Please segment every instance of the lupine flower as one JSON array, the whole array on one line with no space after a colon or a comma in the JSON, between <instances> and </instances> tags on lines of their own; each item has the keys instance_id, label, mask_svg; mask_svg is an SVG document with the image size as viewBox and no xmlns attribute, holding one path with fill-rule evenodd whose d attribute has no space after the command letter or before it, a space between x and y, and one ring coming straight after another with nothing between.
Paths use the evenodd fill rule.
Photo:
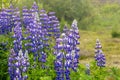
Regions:
<instances>
[{"instance_id":1,"label":"lupine flower","mask_svg":"<svg viewBox=\"0 0 120 80\"><path fill-rule=\"evenodd\" d=\"M56 80L64 80L65 77L66 80L70 80L70 76L69 78L70 73L70 69L74 69L72 70L76 71L79 61L78 57L79 59L79 53L78 55L79 49L78 48L72 49L70 44L68 43L69 41L69 37L64 33L62 33L61 37L63 38L57 38L56 41L56 46L54 47L55 51L54 53L56 56L56 58L55 63L54 63L57 76L56 75Z\"/></svg>"},{"instance_id":2,"label":"lupine flower","mask_svg":"<svg viewBox=\"0 0 120 80\"><path fill-rule=\"evenodd\" d=\"M36 3L37 2L34 2L31 9L30 8L30 13L31 13L35 21L39 21L39 13L38 15L39 12L38 7Z\"/></svg>"},{"instance_id":3,"label":"lupine flower","mask_svg":"<svg viewBox=\"0 0 120 80\"><path fill-rule=\"evenodd\" d=\"M56 38L59 38L60 36L60 29L59 25L60 25L58 20L56 16L55 17L55 12L50 12L48 13L49 17L49 21L50 19L49 23L50 27L49 25L50 29L49 31L52 33L50 34Z\"/></svg>"},{"instance_id":4,"label":"lupine flower","mask_svg":"<svg viewBox=\"0 0 120 80\"><path fill-rule=\"evenodd\" d=\"M34 20L28 25L30 26L27 26L26 30L27 28L27 33L30 34L26 37L24 38L27 40L29 40L29 42L24 45L27 47L28 47L28 51L31 52L35 53L34 54L34 60L36 60L38 56L39 51L38 53L38 51L41 49L43 49L43 43L41 37L42 39L42 31L40 30L41 26L39 26Z\"/></svg>"},{"instance_id":5,"label":"lupine flower","mask_svg":"<svg viewBox=\"0 0 120 80\"><path fill-rule=\"evenodd\" d=\"M101 50L96 56L97 66L101 67L105 67L105 62L106 64L105 59L106 61L105 57L105 56L102 52Z\"/></svg>"},{"instance_id":6,"label":"lupine flower","mask_svg":"<svg viewBox=\"0 0 120 80\"><path fill-rule=\"evenodd\" d=\"M9 12L10 22L9 26L10 24L9 28L10 33L11 32L14 25L13 18L13 14L15 9L14 8L11 4L8 10L7 8L7 10L8 14Z\"/></svg>"},{"instance_id":7,"label":"lupine flower","mask_svg":"<svg viewBox=\"0 0 120 80\"><path fill-rule=\"evenodd\" d=\"M15 10L14 8L13 17L12 15L13 21L13 25L14 27L17 26L17 22L20 22L21 24L20 12L18 8L16 8Z\"/></svg>"},{"instance_id":8,"label":"lupine flower","mask_svg":"<svg viewBox=\"0 0 120 80\"><path fill-rule=\"evenodd\" d=\"M66 33L70 31L69 30L66 24L63 29L63 33L64 33L68 34Z\"/></svg>"},{"instance_id":9,"label":"lupine flower","mask_svg":"<svg viewBox=\"0 0 120 80\"><path fill-rule=\"evenodd\" d=\"M102 47L100 42L98 38L96 41L95 52L96 54L100 52L99 51Z\"/></svg>"},{"instance_id":10,"label":"lupine flower","mask_svg":"<svg viewBox=\"0 0 120 80\"><path fill-rule=\"evenodd\" d=\"M12 27L11 22L11 15L10 11L12 10L7 9L3 9L0 13L0 34L5 34L11 31Z\"/></svg>"},{"instance_id":11,"label":"lupine flower","mask_svg":"<svg viewBox=\"0 0 120 80\"><path fill-rule=\"evenodd\" d=\"M29 40L27 41L29 42L24 45L29 48L27 49L28 51L33 53L34 57L34 61L38 61L37 60L42 63L41 67L44 67L44 65L43 65L46 61L47 56L44 50L47 45L48 45L47 42L46 33L44 28L43 27L43 22L40 22L41 18L39 20L38 10L37 6L34 2L33 8L32 6L32 9L30 9L30 14L32 14L32 17L29 24L28 24L26 28L26 32L24 33L28 34L27 37L23 38L26 40ZM37 13L37 17L36 15Z\"/></svg>"},{"instance_id":12,"label":"lupine flower","mask_svg":"<svg viewBox=\"0 0 120 80\"><path fill-rule=\"evenodd\" d=\"M48 47L49 45L48 46L48 41L50 34L48 33L49 25L49 18L45 10L43 9L41 10L40 11L40 22L42 29L42 36L43 34L42 38L44 45L44 47Z\"/></svg>"},{"instance_id":13,"label":"lupine flower","mask_svg":"<svg viewBox=\"0 0 120 80\"><path fill-rule=\"evenodd\" d=\"M56 46L54 47L55 51L54 55L55 54L56 55L56 59L54 63L55 68L57 76L56 75L56 80L63 80L64 78L64 63L63 59L65 58L64 55L65 57L64 52L60 51L63 50L63 43L62 45L63 39L62 38L58 38L56 41Z\"/></svg>"},{"instance_id":14,"label":"lupine flower","mask_svg":"<svg viewBox=\"0 0 120 80\"><path fill-rule=\"evenodd\" d=\"M25 28L29 25L31 21L32 15L30 12L30 10L29 10L25 7L23 7L22 13L22 17L23 23Z\"/></svg>"},{"instance_id":15,"label":"lupine flower","mask_svg":"<svg viewBox=\"0 0 120 80\"><path fill-rule=\"evenodd\" d=\"M14 33L13 38L15 38L15 40L13 42L14 46L14 50L17 55L20 49L22 49L22 38L23 40L22 31L21 22L16 22L15 25L16 25L14 29Z\"/></svg>"},{"instance_id":16,"label":"lupine flower","mask_svg":"<svg viewBox=\"0 0 120 80\"><path fill-rule=\"evenodd\" d=\"M106 66L105 65L105 57L101 49L102 47L100 42L98 38L96 41L95 54L95 59L97 63L97 66L102 67Z\"/></svg>"},{"instance_id":17,"label":"lupine flower","mask_svg":"<svg viewBox=\"0 0 120 80\"><path fill-rule=\"evenodd\" d=\"M35 1L32 6L31 11L33 11L33 13L40 11L38 9L38 7Z\"/></svg>"},{"instance_id":18,"label":"lupine flower","mask_svg":"<svg viewBox=\"0 0 120 80\"><path fill-rule=\"evenodd\" d=\"M85 73L88 75L90 75L90 65L88 64L86 64L86 69Z\"/></svg>"},{"instance_id":19,"label":"lupine flower","mask_svg":"<svg viewBox=\"0 0 120 80\"><path fill-rule=\"evenodd\" d=\"M8 71L10 75L10 79L13 80L26 80L27 79L27 75L25 74L27 71L29 65L30 65L28 61L28 52L26 51L24 55L21 49L18 54L18 56L12 48L11 53L8 60Z\"/></svg>"},{"instance_id":20,"label":"lupine flower","mask_svg":"<svg viewBox=\"0 0 120 80\"><path fill-rule=\"evenodd\" d=\"M55 51L54 53L56 56L56 58L55 63L54 63L57 76L56 75L56 80L64 80L65 77L66 80L70 80L70 76L69 78L70 73L70 69L74 69L72 70L77 71L77 69L79 61L79 51L80 51L78 47L76 46L79 44L78 39L80 38L77 26L77 23L74 19L72 26L71 25L72 29L68 30L70 29L67 29L66 25L63 30L64 33L62 33L61 38L57 38L56 41L56 46L54 47Z\"/></svg>"},{"instance_id":21,"label":"lupine flower","mask_svg":"<svg viewBox=\"0 0 120 80\"><path fill-rule=\"evenodd\" d=\"M95 52L95 61L96 59L97 54L101 51L102 47L100 42L98 38L96 41Z\"/></svg>"},{"instance_id":22,"label":"lupine flower","mask_svg":"<svg viewBox=\"0 0 120 80\"><path fill-rule=\"evenodd\" d=\"M78 40L80 38L79 33L79 31L77 26L77 22L78 21L74 20L71 26L71 29L70 30L66 32L68 39L68 43L70 46L71 54L73 55L72 59L73 57L72 65L73 63L72 68L75 72L77 68L78 67L79 59L80 55L79 57L79 53L80 49L76 46L80 44Z\"/></svg>"},{"instance_id":23,"label":"lupine flower","mask_svg":"<svg viewBox=\"0 0 120 80\"><path fill-rule=\"evenodd\" d=\"M13 51L15 50L11 49L11 54L9 55L8 62L8 71L10 75L10 79L13 80L14 79L15 71L14 67L14 63L15 57L18 55Z\"/></svg>"}]
</instances>

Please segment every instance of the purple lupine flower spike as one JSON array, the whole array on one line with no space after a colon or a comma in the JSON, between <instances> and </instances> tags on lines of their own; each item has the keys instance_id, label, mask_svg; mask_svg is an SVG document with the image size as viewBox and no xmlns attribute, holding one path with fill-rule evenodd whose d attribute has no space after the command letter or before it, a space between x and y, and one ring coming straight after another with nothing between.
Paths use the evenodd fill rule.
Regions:
<instances>
[{"instance_id":1,"label":"purple lupine flower spike","mask_svg":"<svg viewBox=\"0 0 120 80\"><path fill-rule=\"evenodd\" d=\"M33 11L38 12L38 6L36 2L34 2L32 6Z\"/></svg>"},{"instance_id":2,"label":"purple lupine flower spike","mask_svg":"<svg viewBox=\"0 0 120 80\"><path fill-rule=\"evenodd\" d=\"M23 24L25 28L30 24L32 19L30 18L32 18L32 14L29 12L31 11L26 8L28 7L23 7L22 14L22 16Z\"/></svg>"},{"instance_id":3,"label":"purple lupine flower spike","mask_svg":"<svg viewBox=\"0 0 120 80\"><path fill-rule=\"evenodd\" d=\"M31 13L35 21L39 21L39 15L38 4L37 6L36 2L34 2L31 9L30 10Z\"/></svg>"},{"instance_id":4,"label":"purple lupine flower spike","mask_svg":"<svg viewBox=\"0 0 120 80\"><path fill-rule=\"evenodd\" d=\"M68 34L66 33L70 31L69 30L66 24L63 29L63 33L64 33Z\"/></svg>"},{"instance_id":5,"label":"purple lupine flower spike","mask_svg":"<svg viewBox=\"0 0 120 80\"><path fill-rule=\"evenodd\" d=\"M102 52L101 50L96 56L97 66L101 67L105 67L105 65L106 61L105 56Z\"/></svg>"},{"instance_id":6,"label":"purple lupine flower spike","mask_svg":"<svg viewBox=\"0 0 120 80\"><path fill-rule=\"evenodd\" d=\"M16 25L14 29L14 33L13 38L15 38L15 40L13 42L14 46L14 50L17 55L20 49L22 49L22 38L23 40L22 31L21 22L16 22Z\"/></svg>"},{"instance_id":7,"label":"purple lupine flower spike","mask_svg":"<svg viewBox=\"0 0 120 80\"><path fill-rule=\"evenodd\" d=\"M42 32L42 38L44 45L44 47L48 47L49 46L48 43L49 38L50 34L48 33L49 31L48 32L49 27L49 23L47 22L49 22L49 18L45 10L43 9L41 10L40 11L40 22L42 29L43 34Z\"/></svg>"},{"instance_id":8,"label":"purple lupine flower spike","mask_svg":"<svg viewBox=\"0 0 120 80\"><path fill-rule=\"evenodd\" d=\"M102 47L100 42L98 38L96 41L96 45L95 50L96 48L95 53L95 59L97 63L97 66L102 67L104 67L106 62L105 56L102 51L101 49Z\"/></svg>"},{"instance_id":9,"label":"purple lupine flower spike","mask_svg":"<svg viewBox=\"0 0 120 80\"><path fill-rule=\"evenodd\" d=\"M86 64L86 69L85 73L88 75L90 75L90 65L88 64Z\"/></svg>"},{"instance_id":10,"label":"purple lupine flower spike","mask_svg":"<svg viewBox=\"0 0 120 80\"><path fill-rule=\"evenodd\" d=\"M95 53L95 60L98 53L100 53L100 52L102 48L101 44L99 40L99 39L96 40Z\"/></svg>"},{"instance_id":11,"label":"purple lupine flower spike","mask_svg":"<svg viewBox=\"0 0 120 80\"><path fill-rule=\"evenodd\" d=\"M17 22L21 22L20 13L19 9L17 7L16 10L15 8L12 16L13 20L13 25L14 27L17 26Z\"/></svg>"},{"instance_id":12,"label":"purple lupine flower spike","mask_svg":"<svg viewBox=\"0 0 120 80\"><path fill-rule=\"evenodd\" d=\"M9 55L8 62L8 70L10 77L11 80L14 79L15 72L14 74L15 71L14 68L14 63L16 55L17 56L13 49L11 49L11 54Z\"/></svg>"},{"instance_id":13,"label":"purple lupine flower spike","mask_svg":"<svg viewBox=\"0 0 120 80\"><path fill-rule=\"evenodd\" d=\"M18 56L12 48L11 53L8 60L8 70L10 75L10 79L13 80L26 80L27 79L27 75L24 75L27 71L29 64L30 66L28 59L28 55L27 50L24 55L21 49L18 54Z\"/></svg>"},{"instance_id":14,"label":"purple lupine flower spike","mask_svg":"<svg viewBox=\"0 0 120 80\"><path fill-rule=\"evenodd\" d=\"M13 9L9 8L11 9L2 9L2 11L0 13L0 34L5 34L12 31L12 26L13 28L12 21L12 15Z\"/></svg>"},{"instance_id":15,"label":"purple lupine flower spike","mask_svg":"<svg viewBox=\"0 0 120 80\"><path fill-rule=\"evenodd\" d=\"M79 47L76 46L80 44L79 41L80 36L79 35L79 30L77 26L77 22L78 21L74 20L71 26L72 29L71 29L66 33L68 37L68 43L70 46L72 56L73 54L72 60L73 58L72 64L72 68L75 72L76 71L78 66L79 60L80 54L79 56L79 51L80 51Z\"/></svg>"},{"instance_id":16,"label":"purple lupine flower spike","mask_svg":"<svg viewBox=\"0 0 120 80\"><path fill-rule=\"evenodd\" d=\"M66 26L64 27L63 32L65 32L61 34L61 37L56 39L56 44L54 48L55 50L54 54L56 55L55 65L56 75L57 73L56 80L65 80L63 79L68 80L70 80L70 69L74 69L72 70L77 71L77 69L79 61L79 52L80 50L77 46L79 43L78 39L80 38L77 26L77 22L74 20L72 25L72 29L69 30Z\"/></svg>"},{"instance_id":17,"label":"purple lupine flower spike","mask_svg":"<svg viewBox=\"0 0 120 80\"><path fill-rule=\"evenodd\" d=\"M43 10L40 10L40 14L39 16L39 12L36 4L34 3L33 7L31 8L29 14L30 14L32 15L30 19L30 23L28 25L27 23L26 30L25 34L27 34L24 39L29 41L26 43L25 42L25 46L29 49L27 49L30 54L30 52L33 53L34 59L33 57L34 61L39 61L41 63L41 67L43 68L45 67L44 63L46 62L47 55L45 51L46 47L47 49L48 44L47 40L48 41L47 31L46 27L48 26L47 23L48 22L47 19L47 15L45 11L46 10L41 9Z\"/></svg>"},{"instance_id":18,"label":"purple lupine flower spike","mask_svg":"<svg viewBox=\"0 0 120 80\"><path fill-rule=\"evenodd\" d=\"M56 41L56 46L54 47L55 51L54 53L56 56L55 65L54 63L55 67L55 68L57 76L56 75L56 80L61 80L65 78L66 80L70 80L70 76L69 78L70 74L70 69L72 68L75 72L78 66L79 60L79 52L78 54L79 50L77 47L73 48L74 47L71 48L72 45L69 44L69 37L64 33L62 33L61 36L61 38L57 38Z\"/></svg>"},{"instance_id":19,"label":"purple lupine flower spike","mask_svg":"<svg viewBox=\"0 0 120 80\"><path fill-rule=\"evenodd\" d=\"M50 19L49 23L50 27L49 25L50 29L49 31L52 33L50 34L56 38L59 38L60 36L60 27L59 26L60 24L56 16L55 17L55 12L50 12L48 13L49 17L49 21Z\"/></svg>"}]
</instances>

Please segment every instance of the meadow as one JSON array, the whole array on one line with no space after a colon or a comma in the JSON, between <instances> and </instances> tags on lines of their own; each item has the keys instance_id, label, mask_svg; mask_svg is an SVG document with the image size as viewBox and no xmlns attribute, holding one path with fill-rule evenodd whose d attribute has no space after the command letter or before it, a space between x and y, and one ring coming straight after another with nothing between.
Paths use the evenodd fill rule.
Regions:
<instances>
[{"instance_id":1,"label":"meadow","mask_svg":"<svg viewBox=\"0 0 120 80\"><path fill-rule=\"evenodd\" d=\"M120 3L116 2L110 3L109 2L103 3L98 2L94 3L87 0L80 2L83 7L81 7L78 5L74 8L74 4L78 4L77 3L70 4L70 5L73 9L69 9L69 7L65 5L69 4L71 0L65 1L66 2L60 1L60 4L64 4L63 6L57 4L57 0L55 0L51 2L48 1L49 5L48 6L47 2L36 0L36 2L38 2L39 9L46 8L44 9L48 12L52 11L56 12L56 16L57 16L60 22L60 31L63 32L64 27L67 23L68 28L71 29L71 27L73 19L76 19L78 22L79 33L80 39L77 40L81 43L77 45L80 49L79 55L80 55L79 59L79 63L77 69L78 70L74 72L74 71L70 69L70 80L120 80L120 31L120 14ZM43 68L39 66L43 63L35 62L33 60L34 55L30 54L29 53L29 57L30 65L27 72L26 71L27 77L28 75L27 80L57 80L56 76L57 76L56 72L54 69L54 60L56 59L56 55L52 54L54 53L55 40L53 36L52 39L52 43L48 42L50 46L50 51L45 47L44 51L46 52L48 56L45 65L50 68L43 69ZM0 34L0 80L12 80L8 71L8 59L10 55L10 49L14 48L14 43L13 45L14 38L12 38L13 34L15 34L14 29L13 30L13 31L6 34ZM103 54L105 55L106 61L105 67L100 67L96 65L96 62L94 57L95 53L96 39L99 39L101 43L102 47ZM26 0L22 2L18 0L18 2L14 0L12 1L17 4L13 7L17 7L21 10L23 6L23 2L27 4L25 5L29 8L33 5L33 1L26 3ZM2 9L3 7L7 8L11 5L5 0L5 2L1 8ZM26 30L27 29L23 28L22 28L23 34ZM36 63L37 65L34 70L34 68L33 68ZM23 46L26 42L23 41ZM88 69L87 64L89 64L89 68ZM54 3L55 4L57 5L55 5L51 7ZM74 10L77 7L79 7L78 9ZM23 49L26 49L26 47L23 47ZM87 2L87 6L85 5ZM79 10L77 13L75 12ZM66 80L68 79L62 79ZM20 79L23 80L25 79ZM59 79L58 80L63 80ZM65 78L65 74L64 77Z\"/></svg>"}]
</instances>

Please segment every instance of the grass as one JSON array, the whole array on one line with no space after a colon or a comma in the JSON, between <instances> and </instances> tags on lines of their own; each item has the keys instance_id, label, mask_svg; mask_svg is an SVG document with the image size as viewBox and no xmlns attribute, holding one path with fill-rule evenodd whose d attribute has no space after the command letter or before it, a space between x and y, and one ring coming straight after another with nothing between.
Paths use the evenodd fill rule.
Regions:
<instances>
[{"instance_id":1,"label":"grass","mask_svg":"<svg viewBox=\"0 0 120 80\"><path fill-rule=\"evenodd\" d=\"M80 43L81 43L79 47L80 47L81 51L80 52L82 59L81 57L81 62L85 63L89 63L90 61L94 60L94 50L96 42L96 39L100 39L100 41L102 45L102 49L106 57L107 61L107 66L111 67L115 66L120 67L120 62L119 60L120 56L120 52L119 54L120 50L120 45L119 47L120 43L120 38L112 38L111 33L110 35L111 31L103 31L105 30L95 32L91 31L86 31L80 30L80 37L81 35Z\"/></svg>"},{"instance_id":2,"label":"grass","mask_svg":"<svg viewBox=\"0 0 120 80\"><path fill-rule=\"evenodd\" d=\"M105 3L107 4L99 5L95 5L94 7L94 11L93 15L94 13L93 23L91 23L91 27L90 25L87 31L85 30L80 30L80 35L81 37L80 42L81 42L80 46L81 52L80 50L81 58L80 62L86 64L84 63L89 63L94 60L94 50L96 42L97 37L100 41L102 45L102 49L106 57L107 65L109 67L119 67L120 69L120 60L119 62L120 54L120 42L119 33L117 37L113 38L112 34L113 32L118 33L120 32L120 27L119 29L120 23L119 25L120 19L120 14L119 16L120 10L120 5L117 3L111 3L113 4ZM116 37L116 34L115 35Z\"/></svg>"}]
</instances>

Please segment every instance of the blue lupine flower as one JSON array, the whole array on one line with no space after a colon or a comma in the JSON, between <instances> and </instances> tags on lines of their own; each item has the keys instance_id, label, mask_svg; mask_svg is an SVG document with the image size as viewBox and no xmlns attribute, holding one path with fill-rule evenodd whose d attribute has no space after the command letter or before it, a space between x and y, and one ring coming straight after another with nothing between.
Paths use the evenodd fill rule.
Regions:
<instances>
[{"instance_id":1,"label":"blue lupine flower","mask_svg":"<svg viewBox=\"0 0 120 80\"><path fill-rule=\"evenodd\" d=\"M45 50L44 50L48 45L47 41L48 41L47 33L47 29L43 27L47 26L46 27L48 26L43 22L48 22L44 20L44 21L40 19L42 19L47 16L41 16L47 13L43 12L45 11L43 10L40 11L40 16L39 18L39 13L37 5L34 3L33 7L30 9L30 13L28 14L32 14L31 19L30 17L30 22L31 23L27 24L26 28L26 32L24 32L28 35L24 38L24 40L28 40L28 43L25 43L25 47L26 46L28 51L33 53L34 57L34 61L38 61L37 60L41 63L41 67L43 68L45 67L44 64L46 61L47 56Z\"/></svg>"},{"instance_id":2,"label":"blue lupine flower","mask_svg":"<svg viewBox=\"0 0 120 80\"><path fill-rule=\"evenodd\" d=\"M86 69L85 73L88 75L90 75L90 65L88 64L86 64Z\"/></svg>"},{"instance_id":3,"label":"blue lupine flower","mask_svg":"<svg viewBox=\"0 0 120 80\"><path fill-rule=\"evenodd\" d=\"M75 48L70 44L69 43L69 37L64 33L62 33L61 38L57 38L56 41L56 46L54 47L55 51L54 53L56 56L56 58L55 63L54 63L57 76L56 75L56 80L64 80L65 77L66 80L70 80L70 76L69 78L70 73L70 69L73 69L75 72L78 66L79 60L79 52L78 54L79 50L76 46L75 44Z\"/></svg>"},{"instance_id":4,"label":"blue lupine flower","mask_svg":"<svg viewBox=\"0 0 120 80\"><path fill-rule=\"evenodd\" d=\"M95 52L95 61L96 59L97 54L99 54L101 50L102 47L100 42L98 38L96 41Z\"/></svg>"},{"instance_id":5,"label":"blue lupine flower","mask_svg":"<svg viewBox=\"0 0 120 80\"><path fill-rule=\"evenodd\" d=\"M49 28L49 18L45 10L43 9L41 10L40 11L40 22L42 29L42 33L43 31L42 35L42 39L44 43L44 47L48 47L49 46L48 43L49 38L50 34L48 33L49 31L48 32Z\"/></svg>"},{"instance_id":6,"label":"blue lupine flower","mask_svg":"<svg viewBox=\"0 0 120 80\"><path fill-rule=\"evenodd\" d=\"M11 4L9 9L7 9L8 14L9 12L10 22L9 27L9 31L12 32L12 29L14 25L13 18L13 16L14 8Z\"/></svg>"},{"instance_id":7,"label":"blue lupine flower","mask_svg":"<svg viewBox=\"0 0 120 80\"><path fill-rule=\"evenodd\" d=\"M11 51L11 53L8 59L8 71L10 75L10 79L13 80L26 80L27 79L27 75L24 74L28 71L27 70L29 65L30 65L28 61L28 52L26 51L24 55L21 49L18 54L18 56L15 52L13 48Z\"/></svg>"},{"instance_id":8,"label":"blue lupine flower","mask_svg":"<svg viewBox=\"0 0 120 80\"><path fill-rule=\"evenodd\" d=\"M34 60L36 60L38 56L39 51L38 53L38 51L41 49L43 49L42 35L42 31L40 30L41 26L38 25L36 21L35 23L34 19L29 25L30 26L27 26L26 30L27 28L27 33L30 34L26 37L25 38L26 40L30 40L30 42L25 44L25 46L28 46L29 47L28 51L29 49L29 53L31 50L34 54ZM30 47L31 47L32 48L30 48Z\"/></svg>"},{"instance_id":9,"label":"blue lupine flower","mask_svg":"<svg viewBox=\"0 0 120 80\"><path fill-rule=\"evenodd\" d=\"M0 13L0 34L5 34L9 32L11 32L12 28L11 21L11 12L10 14L11 10L9 9L3 9Z\"/></svg>"},{"instance_id":10,"label":"blue lupine flower","mask_svg":"<svg viewBox=\"0 0 120 80\"><path fill-rule=\"evenodd\" d=\"M66 36L63 32L62 37L63 38L60 38L56 39L56 46L54 47L55 51L54 55L55 54L56 55L56 59L54 63L55 68L57 76L56 75L56 80L64 80L65 72L65 66L67 69L67 65L70 65L66 63L68 62L67 61L65 57L65 52L62 52L64 50L65 51L64 46L65 48L65 41L64 43L65 40L64 39ZM66 74L67 74L67 73L66 72Z\"/></svg>"},{"instance_id":11,"label":"blue lupine flower","mask_svg":"<svg viewBox=\"0 0 120 80\"><path fill-rule=\"evenodd\" d=\"M105 56L102 52L101 50L96 56L97 66L101 67L105 67L105 65L106 61Z\"/></svg>"},{"instance_id":12,"label":"blue lupine flower","mask_svg":"<svg viewBox=\"0 0 120 80\"><path fill-rule=\"evenodd\" d=\"M12 19L13 25L14 27L17 26L17 22L21 22L20 13L19 9L18 8L14 9L14 11L12 17L13 21Z\"/></svg>"},{"instance_id":13,"label":"blue lupine flower","mask_svg":"<svg viewBox=\"0 0 120 80\"><path fill-rule=\"evenodd\" d=\"M79 43L78 39L80 38L79 33L77 26L77 22L78 21L74 20L72 26L71 25L72 29L69 30L66 26L64 27L63 32L65 32L61 34L61 38L57 38L56 40L56 44L54 48L55 50L54 55L55 53L56 57L55 63L54 63L57 76L56 75L56 80L64 80L65 77L66 80L70 80L70 76L69 78L70 73L70 69L74 69L72 70L77 71L77 69L79 61L79 52L80 50L77 46Z\"/></svg>"},{"instance_id":14,"label":"blue lupine flower","mask_svg":"<svg viewBox=\"0 0 120 80\"><path fill-rule=\"evenodd\" d=\"M34 12L38 12L39 10L38 11L38 7L36 3L37 2L34 2L31 9L33 12L34 14Z\"/></svg>"},{"instance_id":15,"label":"blue lupine flower","mask_svg":"<svg viewBox=\"0 0 120 80\"><path fill-rule=\"evenodd\" d=\"M32 14L30 13L30 9L29 11L26 7L23 7L22 14L22 18L25 29L31 22Z\"/></svg>"},{"instance_id":16,"label":"blue lupine flower","mask_svg":"<svg viewBox=\"0 0 120 80\"><path fill-rule=\"evenodd\" d=\"M16 22L16 25L14 29L14 33L13 38L15 38L15 40L13 42L14 46L14 50L17 55L20 49L22 49L22 38L23 40L22 31L21 22Z\"/></svg>"},{"instance_id":17,"label":"blue lupine flower","mask_svg":"<svg viewBox=\"0 0 120 80\"><path fill-rule=\"evenodd\" d=\"M76 46L80 44L78 39L80 38L79 34L79 30L77 26L77 22L78 21L74 20L71 26L71 29L67 32L66 32L68 39L68 43L70 46L70 51L73 56L72 59L73 59L72 64L72 68L75 72L77 68L78 67L79 59L80 55L79 54L80 49Z\"/></svg>"},{"instance_id":18,"label":"blue lupine flower","mask_svg":"<svg viewBox=\"0 0 120 80\"><path fill-rule=\"evenodd\" d=\"M105 56L102 51L101 49L102 47L100 42L98 38L96 41L95 54L95 59L97 63L97 66L102 67L104 67L106 62L104 61L106 61Z\"/></svg>"},{"instance_id":19,"label":"blue lupine flower","mask_svg":"<svg viewBox=\"0 0 120 80\"><path fill-rule=\"evenodd\" d=\"M49 21L50 19L49 24L49 28L50 26L49 32L53 33L51 35L55 37L55 38L59 38L60 36L60 27L59 26L60 24L56 16L55 17L55 12L50 12L48 13L49 17Z\"/></svg>"},{"instance_id":20,"label":"blue lupine flower","mask_svg":"<svg viewBox=\"0 0 120 80\"><path fill-rule=\"evenodd\" d=\"M68 34L66 33L70 31L69 30L66 24L63 29L63 33L64 33Z\"/></svg>"}]
</instances>

